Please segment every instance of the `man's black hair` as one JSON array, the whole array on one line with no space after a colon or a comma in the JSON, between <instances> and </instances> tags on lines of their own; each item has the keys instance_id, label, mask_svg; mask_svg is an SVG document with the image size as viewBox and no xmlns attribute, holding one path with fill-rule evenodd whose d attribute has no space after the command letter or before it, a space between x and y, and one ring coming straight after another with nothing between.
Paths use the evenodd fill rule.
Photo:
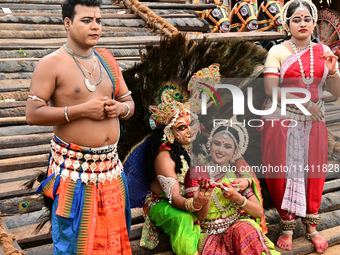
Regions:
<instances>
[{"instance_id":1,"label":"man's black hair","mask_svg":"<svg viewBox=\"0 0 340 255\"><path fill-rule=\"evenodd\" d=\"M79 4L80 5L91 6L95 6L100 7L102 3L102 1L100 0L65 0L62 4L62 17L63 21L67 16L72 22L75 14L75 6Z\"/></svg>"}]
</instances>

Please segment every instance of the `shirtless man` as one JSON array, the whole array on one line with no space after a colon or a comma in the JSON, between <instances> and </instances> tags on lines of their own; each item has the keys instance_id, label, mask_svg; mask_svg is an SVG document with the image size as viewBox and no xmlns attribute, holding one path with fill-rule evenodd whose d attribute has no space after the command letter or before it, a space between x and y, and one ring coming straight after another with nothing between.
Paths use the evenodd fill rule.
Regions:
<instances>
[{"instance_id":1,"label":"shirtless man","mask_svg":"<svg viewBox=\"0 0 340 255\"><path fill-rule=\"evenodd\" d=\"M108 72L100 60L101 55L94 54L92 49L97 43L102 31L100 7L100 0L66 0L62 5L62 12L64 24L67 32L67 41L64 46L52 53L42 58L37 65L32 76L30 92L26 108L26 120L29 125L36 125L53 126L55 136L52 141L47 178L37 190L41 193L54 199L52 211L52 236L54 244L54 254L107 254L115 251L119 254L131 254L124 212L124 190L119 185L122 181L122 165L116 152L116 146L120 133L119 118L125 120L131 117L134 112L134 103L120 71L115 61L113 73ZM53 190L48 189L52 186Z\"/></svg>"}]
</instances>

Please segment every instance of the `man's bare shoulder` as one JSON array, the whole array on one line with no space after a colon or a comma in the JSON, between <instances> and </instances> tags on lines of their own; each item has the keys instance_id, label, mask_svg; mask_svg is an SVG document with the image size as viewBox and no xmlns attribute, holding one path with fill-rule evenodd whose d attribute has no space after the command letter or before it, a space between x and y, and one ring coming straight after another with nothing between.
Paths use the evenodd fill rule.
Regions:
<instances>
[{"instance_id":1,"label":"man's bare shoulder","mask_svg":"<svg viewBox=\"0 0 340 255\"><path fill-rule=\"evenodd\" d=\"M66 57L66 55L64 51L60 48L59 49L45 56L39 60L39 63L47 64L51 63L55 65L55 64L59 64L58 63L57 61L62 59Z\"/></svg>"}]
</instances>

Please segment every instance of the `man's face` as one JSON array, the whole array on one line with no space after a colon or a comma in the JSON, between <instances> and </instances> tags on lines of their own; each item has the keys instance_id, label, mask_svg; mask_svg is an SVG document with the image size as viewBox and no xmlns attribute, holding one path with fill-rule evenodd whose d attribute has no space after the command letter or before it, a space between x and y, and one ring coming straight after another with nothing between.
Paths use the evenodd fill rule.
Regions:
<instances>
[{"instance_id":1,"label":"man's face","mask_svg":"<svg viewBox=\"0 0 340 255\"><path fill-rule=\"evenodd\" d=\"M72 23L68 18L65 18L65 25L69 27L69 33L70 39L74 40L78 45L82 45L85 47L92 47L96 45L98 41L102 31L102 27L101 23L102 19L99 7L91 6L79 5L79 4L75 6L75 13L74 18Z\"/></svg>"}]
</instances>

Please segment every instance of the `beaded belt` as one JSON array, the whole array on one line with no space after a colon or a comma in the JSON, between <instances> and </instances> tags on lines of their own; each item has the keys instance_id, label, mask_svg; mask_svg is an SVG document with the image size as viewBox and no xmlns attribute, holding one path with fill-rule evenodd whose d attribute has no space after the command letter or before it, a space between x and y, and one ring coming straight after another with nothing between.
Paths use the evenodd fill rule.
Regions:
<instances>
[{"instance_id":1,"label":"beaded belt","mask_svg":"<svg viewBox=\"0 0 340 255\"><path fill-rule=\"evenodd\" d=\"M167 200L155 194L154 195L152 191L148 191L147 195L146 196L144 204L148 206L149 209L152 209L150 208L159 202Z\"/></svg>"},{"instance_id":2,"label":"beaded belt","mask_svg":"<svg viewBox=\"0 0 340 255\"><path fill-rule=\"evenodd\" d=\"M74 144L65 144L57 140L58 138L54 137L51 141L51 157L50 166L52 171L56 176L60 175L65 180L70 177L75 183L79 179L85 183L91 182L95 184L99 181L99 182L103 183L107 180L111 182L113 178L117 179L117 177L121 175L123 168L121 161L120 161L116 152L117 148L116 146L112 146L108 147L107 153L98 154L96 152Z\"/></svg>"},{"instance_id":3,"label":"beaded belt","mask_svg":"<svg viewBox=\"0 0 340 255\"><path fill-rule=\"evenodd\" d=\"M237 209L236 213L231 215L224 218L219 218L208 220L204 220L200 222L201 226L201 232L203 233L207 233L215 235L220 234L224 232L236 221L241 217L240 213Z\"/></svg>"},{"instance_id":4,"label":"beaded belt","mask_svg":"<svg viewBox=\"0 0 340 255\"><path fill-rule=\"evenodd\" d=\"M311 115L306 115L303 113L302 113L300 109L295 106L286 105L286 117L292 119L299 121L312 121ZM318 106L319 106L323 114L325 114L325 109L323 100L318 99L316 102L313 102ZM273 99L269 98L267 103L265 107L265 110L267 110L271 108L272 106L272 100ZM281 114L281 105L279 102L276 109L274 112L275 113Z\"/></svg>"}]
</instances>

